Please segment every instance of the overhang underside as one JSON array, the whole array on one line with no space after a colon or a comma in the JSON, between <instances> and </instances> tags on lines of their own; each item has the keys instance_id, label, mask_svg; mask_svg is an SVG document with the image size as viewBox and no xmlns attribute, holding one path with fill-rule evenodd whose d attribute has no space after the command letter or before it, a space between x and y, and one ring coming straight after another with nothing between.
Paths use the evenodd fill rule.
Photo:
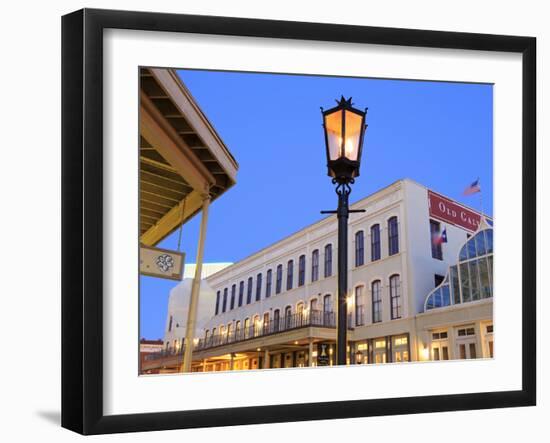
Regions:
<instances>
[{"instance_id":1,"label":"overhang underside","mask_svg":"<svg viewBox=\"0 0 550 443\"><path fill-rule=\"evenodd\" d=\"M155 245L200 211L205 193L209 193L212 200L216 199L235 183L238 166L235 160L178 76L172 69L140 68L140 138L139 142L140 164L140 243L149 246Z\"/></svg>"}]
</instances>

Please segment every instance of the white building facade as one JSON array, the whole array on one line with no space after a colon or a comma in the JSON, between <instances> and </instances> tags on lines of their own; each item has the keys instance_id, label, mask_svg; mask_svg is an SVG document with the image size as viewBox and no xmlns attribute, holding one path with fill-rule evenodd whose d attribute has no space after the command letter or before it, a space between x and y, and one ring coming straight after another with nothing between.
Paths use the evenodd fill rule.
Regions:
<instances>
[{"instance_id":1,"label":"white building facade","mask_svg":"<svg viewBox=\"0 0 550 443\"><path fill-rule=\"evenodd\" d=\"M403 179L353 204L351 209L365 209L364 213L351 213L349 223L348 270L348 362L354 364L382 363L438 359L492 357L493 348L482 335L492 328L492 297L467 303L448 305L426 310L427 297L437 287L446 284L449 268L457 264L458 254L471 235L478 230L483 219L479 214L408 179ZM193 371L208 371L311 366L335 363L337 276L337 219L332 215L238 262L219 270L205 279L212 292L202 309L211 310L200 323L194 345ZM450 335L462 338L463 329L469 338L473 327L477 352L468 344L464 355L456 340L448 344ZM432 239L445 228L447 243L437 244ZM443 350L443 337L447 337L447 351ZM169 307L169 314L177 307Z\"/></svg>"}]
</instances>

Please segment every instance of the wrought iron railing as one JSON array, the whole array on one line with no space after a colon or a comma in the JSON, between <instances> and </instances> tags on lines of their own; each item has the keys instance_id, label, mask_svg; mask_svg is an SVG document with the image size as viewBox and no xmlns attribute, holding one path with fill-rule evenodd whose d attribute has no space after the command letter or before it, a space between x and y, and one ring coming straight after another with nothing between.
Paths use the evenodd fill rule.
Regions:
<instances>
[{"instance_id":1,"label":"wrought iron railing","mask_svg":"<svg viewBox=\"0 0 550 443\"><path fill-rule=\"evenodd\" d=\"M333 328L336 326L335 312L313 311L309 310L302 313L297 313L280 317L279 319L273 319L267 322L261 320L247 327L236 328L232 331L219 334L200 339L195 349L201 350L232 343L240 342L283 332L299 328L313 326Z\"/></svg>"},{"instance_id":2,"label":"wrought iron railing","mask_svg":"<svg viewBox=\"0 0 550 443\"><path fill-rule=\"evenodd\" d=\"M183 356L184 350L184 346L175 348L173 347L169 347L157 352L149 353L144 356L144 360L147 361L155 360L167 357L175 356L179 355Z\"/></svg>"},{"instance_id":3,"label":"wrought iron railing","mask_svg":"<svg viewBox=\"0 0 550 443\"><path fill-rule=\"evenodd\" d=\"M297 313L285 316L265 322L261 320L247 327L238 327L231 331L199 339L194 346L194 350L203 350L223 345L235 343L284 332L291 330L309 326L332 328L336 328L336 317L335 313L331 311L327 312L318 310L308 310L301 313ZM145 356L145 360L152 360L179 355L183 355L184 350L184 346L176 348L170 347L159 352L149 354ZM358 306L356 310L348 315L348 327L360 326L364 324L364 306Z\"/></svg>"}]
</instances>

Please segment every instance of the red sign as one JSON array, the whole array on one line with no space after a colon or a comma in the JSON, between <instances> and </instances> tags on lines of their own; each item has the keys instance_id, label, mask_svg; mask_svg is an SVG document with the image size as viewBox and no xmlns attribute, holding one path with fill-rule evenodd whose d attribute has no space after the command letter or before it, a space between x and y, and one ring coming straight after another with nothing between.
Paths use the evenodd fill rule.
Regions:
<instances>
[{"instance_id":1,"label":"red sign","mask_svg":"<svg viewBox=\"0 0 550 443\"><path fill-rule=\"evenodd\" d=\"M473 232L478 228L481 219L480 214L464 207L449 199L428 190L429 206L429 212L430 216L455 225Z\"/></svg>"}]
</instances>

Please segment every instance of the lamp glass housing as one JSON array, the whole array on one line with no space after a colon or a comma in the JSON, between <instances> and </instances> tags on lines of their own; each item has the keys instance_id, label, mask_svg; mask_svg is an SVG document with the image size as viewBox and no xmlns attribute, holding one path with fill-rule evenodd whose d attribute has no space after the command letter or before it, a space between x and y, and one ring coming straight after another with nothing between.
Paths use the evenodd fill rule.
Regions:
<instances>
[{"instance_id":1,"label":"lamp glass housing","mask_svg":"<svg viewBox=\"0 0 550 443\"><path fill-rule=\"evenodd\" d=\"M350 111L344 111L345 117L345 133L343 139L343 143L341 155L342 155L352 161L358 161L359 150L363 124L363 116L362 116Z\"/></svg>"},{"instance_id":2,"label":"lamp glass housing","mask_svg":"<svg viewBox=\"0 0 550 443\"><path fill-rule=\"evenodd\" d=\"M323 124L325 133L326 151L327 157L328 175L342 182L348 181L359 175L359 170L363 140L365 129L365 117L366 113L352 107L351 98L347 100L342 97L337 106L333 108L323 112Z\"/></svg>"},{"instance_id":3,"label":"lamp glass housing","mask_svg":"<svg viewBox=\"0 0 550 443\"><path fill-rule=\"evenodd\" d=\"M340 110L333 113L325 115L325 126L327 141L329 158L332 162L336 160L341 156L342 136L342 122L343 120L342 115L344 111Z\"/></svg>"}]
</instances>

